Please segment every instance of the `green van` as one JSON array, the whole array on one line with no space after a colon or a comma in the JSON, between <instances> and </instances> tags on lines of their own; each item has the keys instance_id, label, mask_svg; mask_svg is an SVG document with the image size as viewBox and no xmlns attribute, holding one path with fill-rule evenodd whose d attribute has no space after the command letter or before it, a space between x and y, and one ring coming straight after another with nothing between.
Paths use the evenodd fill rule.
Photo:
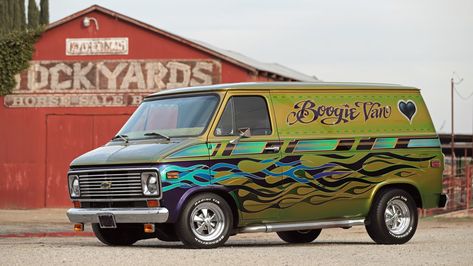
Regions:
<instances>
[{"instance_id":1,"label":"green van","mask_svg":"<svg viewBox=\"0 0 473 266\"><path fill-rule=\"evenodd\" d=\"M291 243L310 242L317 238L323 228L346 228L364 224L369 235L378 244L401 244L410 240L415 233L418 221L417 208L445 207L447 198L442 192L443 157L439 140L424 102L418 89L396 85L351 83L282 83L240 83L167 90L148 96L113 139L108 143L75 159L71 164L68 176L69 192L75 207L66 212L76 231L83 230L85 224L90 222L97 238L107 245L130 245L141 239L156 238L165 241L182 241L186 246L196 248L211 248L223 245L231 234L256 232L276 232L282 240Z\"/></svg>"}]
</instances>

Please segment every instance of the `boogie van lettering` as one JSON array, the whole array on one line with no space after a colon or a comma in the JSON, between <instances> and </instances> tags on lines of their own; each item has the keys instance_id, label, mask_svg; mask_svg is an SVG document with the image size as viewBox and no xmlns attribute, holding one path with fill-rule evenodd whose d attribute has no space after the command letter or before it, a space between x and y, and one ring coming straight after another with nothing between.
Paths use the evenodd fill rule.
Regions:
<instances>
[{"instance_id":1,"label":"boogie van lettering","mask_svg":"<svg viewBox=\"0 0 473 266\"><path fill-rule=\"evenodd\" d=\"M371 119L385 119L390 117L391 113L391 107L387 105L383 106L381 103L368 101L364 102L356 102L352 105L346 103L339 106L327 105L317 105L313 100L305 100L296 103L293 107L295 110L289 113L286 120L288 125L292 125L298 123L308 124L318 120L325 125L336 125L353 121L359 117L365 121L365 122Z\"/></svg>"}]
</instances>

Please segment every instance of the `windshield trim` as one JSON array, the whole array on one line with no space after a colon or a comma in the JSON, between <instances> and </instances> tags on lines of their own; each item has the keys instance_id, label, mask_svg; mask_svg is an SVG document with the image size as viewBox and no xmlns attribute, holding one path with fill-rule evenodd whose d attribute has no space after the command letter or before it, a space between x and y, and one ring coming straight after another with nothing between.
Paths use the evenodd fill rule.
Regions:
<instances>
[{"instance_id":1,"label":"windshield trim","mask_svg":"<svg viewBox=\"0 0 473 266\"><path fill-rule=\"evenodd\" d=\"M184 98L203 96L213 96L217 98L217 102L214 107L205 126L204 126L202 130L199 134L191 135L182 135L168 136L172 139L177 138L198 137L203 135L208 129L214 118L215 118L216 112L221 103L222 98L220 94L216 93L210 93L189 93L177 95L165 95L165 96L145 98L140 105L145 102L149 102L159 100L169 99ZM145 136L137 138L132 138L128 137L128 141L141 140L149 140L155 138L152 136ZM125 123L122 128L118 131L117 136L121 131L126 123ZM121 139L111 140L114 142Z\"/></svg>"}]
</instances>

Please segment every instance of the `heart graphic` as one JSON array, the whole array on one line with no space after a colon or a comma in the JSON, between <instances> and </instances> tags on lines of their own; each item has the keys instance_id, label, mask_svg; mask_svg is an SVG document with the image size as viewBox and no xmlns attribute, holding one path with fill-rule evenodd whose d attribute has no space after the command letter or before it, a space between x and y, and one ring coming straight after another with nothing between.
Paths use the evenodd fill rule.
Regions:
<instances>
[{"instance_id":1,"label":"heart graphic","mask_svg":"<svg viewBox=\"0 0 473 266\"><path fill-rule=\"evenodd\" d=\"M417 111L416 104L411 100L404 101L406 100L400 100L398 103L398 108L401 113L408 119L411 124L412 122L412 121Z\"/></svg>"}]
</instances>

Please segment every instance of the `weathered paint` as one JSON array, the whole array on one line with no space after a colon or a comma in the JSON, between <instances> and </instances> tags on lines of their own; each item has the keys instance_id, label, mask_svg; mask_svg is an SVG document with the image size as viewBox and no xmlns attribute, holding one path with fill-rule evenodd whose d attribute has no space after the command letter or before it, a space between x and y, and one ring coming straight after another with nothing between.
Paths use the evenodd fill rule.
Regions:
<instances>
[{"instance_id":1,"label":"weathered paint","mask_svg":"<svg viewBox=\"0 0 473 266\"><path fill-rule=\"evenodd\" d=\"M181 87L216 84L220 83L221 77L220 62L213 60L117 60L113 61L96 61L88 62L74 61L70 62L58 61L33 61L29 69L22 72L17 79L17 85L12 92L12 94L5 97L4 104L8 107L84 107L107 106L136 106L142 101L143 97L157 91Z\"/></svg>"}]
</instances>

